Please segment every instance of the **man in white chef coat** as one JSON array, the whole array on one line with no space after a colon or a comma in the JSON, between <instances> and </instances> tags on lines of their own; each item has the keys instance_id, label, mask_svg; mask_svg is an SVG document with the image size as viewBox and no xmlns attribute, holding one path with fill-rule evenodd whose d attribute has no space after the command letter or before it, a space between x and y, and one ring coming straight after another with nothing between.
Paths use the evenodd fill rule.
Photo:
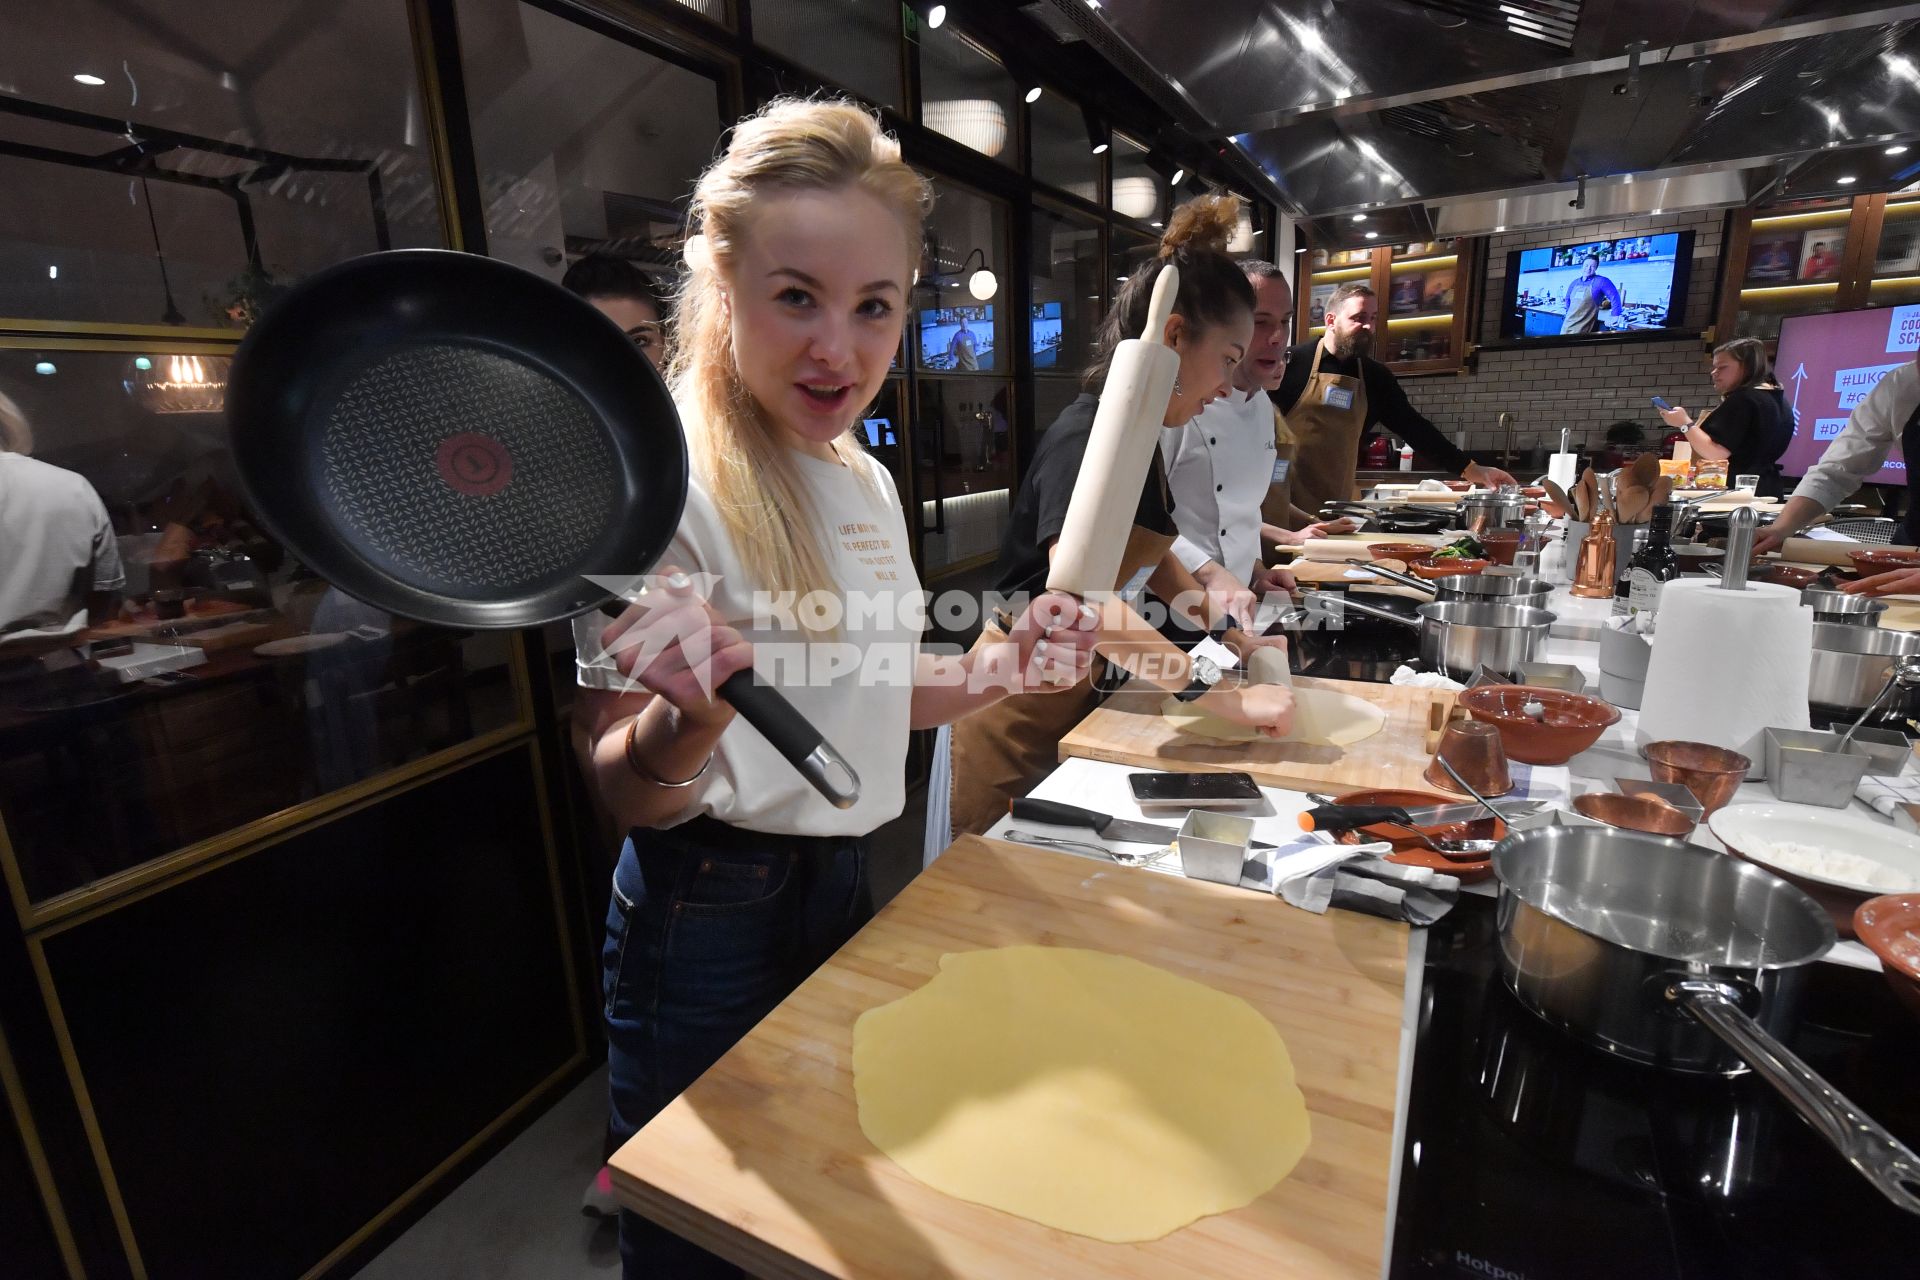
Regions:
<instances>
[{"instance_id":1,"label":"man in white chef coat","mask_svg":"<svg viewBox=\"0 0 1920 1280\"><path fill-rule=\"evenodd\" d=\"M1256 294L1253 338L1235 373L1232 394L1210 404L1177 433L1163 433L1161 446L1179 532L1172 551L1211 595L1226 604L1227 612L1244 624L1250 624L1259 595L1292 589L1295 580L1284 569L1263 567L1260 562L1263 527L1270 541L1293 544L1324 532L1322 525L1294 531L1263 524L1262 505L1273 487L1284 485L1291 459L1282 457L1276 441L1281 428L1277 407L1268 394L1282 382L1294 300L1286 278L1275 265L1255 260L1241 263Z\"/></svg>"}]
</instances>

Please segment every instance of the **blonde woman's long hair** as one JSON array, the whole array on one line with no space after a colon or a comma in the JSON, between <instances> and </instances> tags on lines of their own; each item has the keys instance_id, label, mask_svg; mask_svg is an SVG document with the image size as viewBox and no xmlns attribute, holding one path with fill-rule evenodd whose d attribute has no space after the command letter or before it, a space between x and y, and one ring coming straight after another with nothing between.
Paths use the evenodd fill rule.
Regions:
<instances>
[{"instance_id":1,"label":"blonde woman's long hair","mask_svg":"<svg viewBox=\"0 0 1920 1280\"><path fill-rule=\"evenodd\" d=\"M741 379L722 293L744 236L750 233L756 202L788 192L858 188L875 196L897 215L910 261L918 262L931 195L929 184L902 160L898 142L884 133L873 114L846 101L781 99L735 126L725 153L698 180L689 212L688 275L682 287L668 363L668 382L686 410L691 469L711 496L737 552L760 589L799 594L835 589L812 509L791 452L777 437ZM849 433L833 444L850 464L859 449Z\"/></svg>"},{"instance_id":2,"label":"blonde woman's long hair","mask_svg":"<svg viewBox=\"0 0 1920 1280\"><path fill-rule=\"evenodd\" d=\"M0 452L8 452L26 455L32 452L33 438L30 424L16 403L4 393L0 393Z\"/></svg>"}]
</instances>

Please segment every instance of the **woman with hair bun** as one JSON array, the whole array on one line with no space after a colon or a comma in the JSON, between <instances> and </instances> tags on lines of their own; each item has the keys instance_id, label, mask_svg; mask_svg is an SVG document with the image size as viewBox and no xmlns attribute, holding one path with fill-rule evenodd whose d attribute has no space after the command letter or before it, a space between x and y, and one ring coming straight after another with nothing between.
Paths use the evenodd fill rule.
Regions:
<instances>
[{"instance_id":1,"label":"woman with hair bun","mask_svg":"<svg viewBox=\"0 0 1920 1280\"><path fill-rule=\"evenodd\" d=\"M1176 208L1161 241L1158 256L1129 277L1102 324L1097 355L1082 377L1085 390L1044 433L1013 504L1011 521L995 570L995 592L1009 599L1042 592L1113 356L1120 340L1139 336L1147 318L1154 281L1169 264L1179 269L1177 296L1161 338L1179 357L1179 373L1162 424L1181 428L1209 402L1230 392L1234 371L1251 341L1256 296L1242 268L1225 250L1239 223L1239 198L1209 194ZM952 818L954 833L982 832L1055 766L1058 741L1098 703L1092 672L1068 694L1018 694L955 726L952 745ZM1273 738L1291 729L1294 699L1286 687L1258 685L1211 689L1219 670L1178 651L1130 604L1115 602L1104 612L1100 645L1103 656L1135 673L1135 678L1194 702L1197 707ZM1142 584L1203 631L1227 621L1171 549L1177 531L1159 449L1155 449L1114 589L1129 597ZM1283 638L1255 639L1234 627L1223 638L1243 661L1258 646L1285 647ZM975 649L1005 643L1003 627L990 622Z\"/></svg>"},{"instance_id":2,"label":"woman with hair bun","mask_svg":"<svg viewBox=\"0 0 1920 1280\"><path fill-rule=\"evenodd\" d=\"M699 178L689 213L688 269L667 371L690 446L690 491L679 531L645 593L599 639L633 692L580 689L575 704L588 779L628 836L615 870L603 964L613 1141L625 1141L704 1071L871 917L864 837L903 810L909 730L937 726L1025 690L1077 683L1091 662L1078 600L1043 595L1000 642L954 658L920 652L910 537L890 474L863 450L853 429L880 389L899 341L931 195L871 113L846 102L780 100L734 127L725 153ZM801 670L782 691L859 772L862 792L852 808L834 809L779 753L711 692L731 674L753 667L758 649L764 672ZM621 1213L621 1254L627 1276L736 1276L737 1270L635 1214Z\"/></svg>"}]
</instances>

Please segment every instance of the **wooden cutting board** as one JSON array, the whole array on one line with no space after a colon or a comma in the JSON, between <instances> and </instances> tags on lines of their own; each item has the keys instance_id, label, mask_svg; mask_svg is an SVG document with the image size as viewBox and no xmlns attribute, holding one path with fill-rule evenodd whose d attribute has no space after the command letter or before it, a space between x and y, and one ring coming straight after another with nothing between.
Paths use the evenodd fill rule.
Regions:
<instances>
[{"instance_id":1,"label":"wooden cutting board","mask_svg":"<svg viewBox=\"0 0 1920 1280\"><path fill-rule=\"evenodd\" d=\"M609 1161L619 1200L759 1276L1097 1280L1198 1275L1225 1280L1375 1280L1381 1274L1408 935L1406 926L1339 911L1316 917L1265 895L974 837L958 840L846 946ZM1127 955L1244 998L1273 1022L1286 1042L1311 1114L1312 1142L1300 1165L1269 1193L1235 1212L1209 1217L1152 1242L1110 1245L952 1198L915 1181L869 1144L858 1126L850 1066L853 1023L860 1013L903 996L931 979L943 953L1021 944L1076 946Z\"/></svg>"},{"instance_id":2,"label":"wooden cutting board","mask_svg":"<svg viewBox=\"0 0 1920 1280\"><path fill-rule=\"evenodd\" d=\"M1371 559L1370 547L1379 544L1419 544L1437 548L1449 540L1438 535L1414 534L1362 534L1313 539L1308 540L1300 550L1301 557L1308 560L1333 562L1344 561L1365 561Z\"/></svg>"},{"instance_id":3,"label":"wooden cutting board","mask_svg":"<svg viewBox=\"0 0 1920 1280\"><path fill-rule=\"evenodd\" d=\"M1432 790L1420 776L1432 757L1425 744L1430 706L1437 702L1451 709L1456 692L1326 679L1296 679L1297 687L1330 689L1360 697L1386 710L1389 719L1379 734L1350 747L1318 746L1262 740L1248 743L1226 742L1177 732L1158 711L1165 694L1159 691L1119 691L1076 726L1059 742L1059 758L1081 757L1148 769L1186 772L1245 771L1261 784L1297 790L1338 792L1361 788Z\"/></svg>"}]
</instances>

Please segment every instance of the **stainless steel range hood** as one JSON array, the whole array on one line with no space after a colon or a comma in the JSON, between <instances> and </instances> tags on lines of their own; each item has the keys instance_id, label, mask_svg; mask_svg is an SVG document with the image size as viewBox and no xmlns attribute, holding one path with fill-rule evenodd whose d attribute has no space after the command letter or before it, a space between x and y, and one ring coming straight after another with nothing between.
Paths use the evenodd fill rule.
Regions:
<instances>
[{"instance_id":1,"label":"stainless steel range hood","mask_svg":"<svg viewBox=\"0 0 1920 1280\"><path fill-rule=\"evenodd\" d=\"M1204 5L1145 0L1049 0L1105 25L1135 78L1149 67L1159 96L1174 97L1251 160L1284 210L1314 218L1319 243L1359 243L1353 214L1405 211L1400 221L1453 233L1777 199L1852 175L1861 191L1904 185L1895 160L1875 161L1891 142L1920 137L1920 4L1867 0L1212 0ZM1566 208L1586 178L1586 208ZM1836 151L1848 155L1845 172L1822 160ZM1649 181L1668 185L1653 195L1631 189Z\"/></svg>"}]
</instances>

